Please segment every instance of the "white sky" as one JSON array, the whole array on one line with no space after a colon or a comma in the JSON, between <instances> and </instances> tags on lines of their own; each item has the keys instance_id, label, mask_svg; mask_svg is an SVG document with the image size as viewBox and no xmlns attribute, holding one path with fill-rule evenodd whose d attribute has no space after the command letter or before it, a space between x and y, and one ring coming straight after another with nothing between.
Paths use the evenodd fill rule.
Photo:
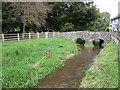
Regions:
<instances>
[{"instance_id":1,"label":"white sky","mask_svg":"<svg viewBox=\"0 0 120 90\"><path fill-rule=\"evenodd\" d=\"M96 3L95 4L97 7L98 8L100 9L100 12L105 12L106 11L110 13L111 17L112 18L113 18L118 15L118 3L120 0L92 0Z\"/></svg>"}]
</instances>

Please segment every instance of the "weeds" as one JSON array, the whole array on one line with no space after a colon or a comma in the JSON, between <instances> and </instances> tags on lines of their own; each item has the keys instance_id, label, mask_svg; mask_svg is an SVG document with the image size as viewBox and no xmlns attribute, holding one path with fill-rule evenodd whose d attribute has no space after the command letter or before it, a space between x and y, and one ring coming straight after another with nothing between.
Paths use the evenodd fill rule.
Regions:
<instances>
[{"instance_id":1,"label":"weeds","mask_svg":"<svg viewBox=\"0 0 120 90\"><path fill-rule=\"evenodd\" d=\"M95 63L86 73L86 76L84 77L80 87L89 88L118 88L118 51L116 45L112 42L110 42L107 46L107 47L102 50L101 51L97 61Z\"/></svg>"},{"instance_id":2,"label":"weeds","mask_svg":"<svg viewBox=\"0 0 120 90\"><path fill-rule=\"evenodd\" d=\"M46 76L51 73L56 69L61 67L64 66L64 57L71 53L76 53L77 51L77 46L71 41L66 39L60 38L51 38L49 39L44 39L28 40L19 42L5 43L3 45L2 61L3 85L4 88L21 88L36 87L39 82Z\"/></svg>"}]
</instances>

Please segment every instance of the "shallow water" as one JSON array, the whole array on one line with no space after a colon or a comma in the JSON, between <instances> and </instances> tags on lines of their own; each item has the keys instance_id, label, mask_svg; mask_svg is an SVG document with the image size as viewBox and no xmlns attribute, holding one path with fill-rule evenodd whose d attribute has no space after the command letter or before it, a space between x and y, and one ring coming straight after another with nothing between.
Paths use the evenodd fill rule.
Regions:
<instances>
[{"instance_id":1,"label":"shallow water","mask_svg":"<svg viewBox=\"0 0 120 90\"><path fill-rule=\"evenodd\" d=\"M59 71L52 73L54 74L49 75L43 80L42 81L38 87L41 88L75 88L79 87L80 83L81 83L81 79L84 77L86 70L88 70L93 64L97 58L98 55L100 50L100 47L96 46L97 47L89 48L83 47L82 49L82 53L81 53L77 55L76 55L68 61L66 63L64 67L60 70L57 70Z\"/></svg>"}]
</instances>

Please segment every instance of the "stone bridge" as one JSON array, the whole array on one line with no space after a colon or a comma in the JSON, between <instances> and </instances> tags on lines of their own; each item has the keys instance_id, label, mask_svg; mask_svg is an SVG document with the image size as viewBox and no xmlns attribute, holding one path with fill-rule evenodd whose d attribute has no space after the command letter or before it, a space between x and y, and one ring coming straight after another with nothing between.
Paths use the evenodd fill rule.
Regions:
<instances>
[{"instance_id":1,"label":"stone bridge","mask_svg":"<svg viewBox=\"0 0 120 90\"><path fill-rule=\"evenodd\" d=\"M93 41L97 39L99 39L104 40L104 44L105 44L110 41L111 37L109 32L97 32L83 31L79 31L75 32L63 32L59 33L59 37L65 38L68 39L75 41L78 39L76 38L81 38L85 40L85 44L93 44Z\"/></svg>"},{"instance_id":2,"label":"stone bridge","mask_svg":"<svg viewBox=\"0 0 120 90\"><path fill-rule=\"evenodd\" d=\"M59 37L69 39L74 41L75 43L77 39L80 38L84 39L85 40L85 44L93 44L93 41L99 39L103 40L104 41L104 45L105 44L110 41L111 37L113 36L117 36L117 33L111 33L111 34L108 32L98 32L84 31L73 31L71 32L50 32L36 33L30 33L32 34L28 33L24 33L25 38L24 36L24 39L22 36L23 34L14 34L14 37L11 38L11 33L10 35L6 34L2 35L4 34L0 35L0 38L1 36L3 42L4 42L9 39L9 40L13 41L12 40L20 41L21 40L32 39L39 38L37 39L42 38L55 38Z\"/></svg>"}]
</instances>

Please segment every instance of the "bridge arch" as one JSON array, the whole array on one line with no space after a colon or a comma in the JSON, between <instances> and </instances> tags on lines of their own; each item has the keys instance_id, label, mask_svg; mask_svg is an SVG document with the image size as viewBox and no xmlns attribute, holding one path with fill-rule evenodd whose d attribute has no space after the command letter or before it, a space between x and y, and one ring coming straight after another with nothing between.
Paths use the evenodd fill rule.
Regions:
<instances>
[{"instance_id":1,"label":"bridge arch","mask_svg":"<svg viewBox=\"0 0 120 90\"><path fill-rule=\"evenodd\" d=\"M85 39L81 38L76 38L75 42L78 44L83 45L85 44Z\"/></svg>"},{"instance_id":2,"label":"bridge arch","mask_svg":"<svg viewBox=\"0 0 120 90\"><path fill-rule=\"evenodd\" d=\"M98 39L94 39L92 43L95 47L97 45L102 46L105 42L105 40L100 38Z\"/></svg>"}]
</instances>

